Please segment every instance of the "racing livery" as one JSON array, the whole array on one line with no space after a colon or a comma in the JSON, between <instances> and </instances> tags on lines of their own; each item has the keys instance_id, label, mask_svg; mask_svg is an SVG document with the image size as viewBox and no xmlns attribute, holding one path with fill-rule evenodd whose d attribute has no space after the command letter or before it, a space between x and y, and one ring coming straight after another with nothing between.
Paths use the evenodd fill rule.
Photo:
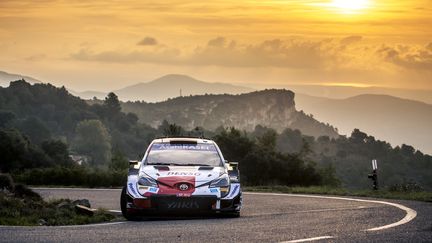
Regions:
<instances>
[{"instance_id":1,"label":"racing livery","mask_svg":"<svg viewBox=\"0 0 432 243\"><path fill-rule=\"evenodd\" d=\"M215 141L197 138L162 138L153 140L141 161L131 161L127 182L121 193L121 210L126 219L131 220L143 215L156 215L163 213L212 212L235 217L239 217L242 204L242 195L238 168L237 163L225 161L222 154Z\"/></svg>"}]
</instances>

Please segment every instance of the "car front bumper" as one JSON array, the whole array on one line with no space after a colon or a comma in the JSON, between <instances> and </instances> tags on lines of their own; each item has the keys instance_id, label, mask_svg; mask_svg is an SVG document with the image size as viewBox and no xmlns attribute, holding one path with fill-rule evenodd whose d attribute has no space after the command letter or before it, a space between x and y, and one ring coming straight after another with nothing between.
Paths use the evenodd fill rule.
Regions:
<instances>
[{"instance_id":1,"label":"car front bumper","mask_svg":"<svg viewBox=\"0 0 432 243\"><path fill-rule=\"evenodd\" d=\"M129 196L127 202L127 211L133 213L151 214L166 213L192 213L205 212L209 213L214 212L214 213L221 212L239 212L241 207L241 194L239 194L235 197L230 199L220 199L215 196L209 196L203 195L201 196L179 197L175 195L155 195L143 198L133 198Z\"/></svg>"}]
</instances>

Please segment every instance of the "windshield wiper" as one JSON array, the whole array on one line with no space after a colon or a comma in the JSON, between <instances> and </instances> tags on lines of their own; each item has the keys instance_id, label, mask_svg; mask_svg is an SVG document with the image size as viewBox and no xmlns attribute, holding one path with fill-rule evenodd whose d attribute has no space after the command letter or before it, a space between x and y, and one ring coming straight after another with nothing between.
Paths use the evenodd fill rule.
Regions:
<instances>
[{"instance_id":1,"label":"windshield wiper","mask_svg":"<svg viewBox=\"0 0 432 243\"><path fill-rule=\"evenodd\" d=\"M146 165L152 165L150 166L156 165L156 166L160 165L165 166L199 166L214 167L214 166L206 164L198 164L190 163L186 164L172 163L149 163Z\"/></svg>"},{"instance_id":2,"label":"windshield wiper","mask_svg":"<svg viewBox=\"0 0 432 243\"><path fill-rule=\"evenodd\" d=\"M196 164L191 163L187 164L184 164L184 166L201 166L214 167L214 166L206 164Z\"/></svg>"},{"instance_id":3,"label":"windshield wiper","mask_svg":"<svg viewBox=\"0 0 432 243\"><path fill-rule=\"evenodd\" d=\"M182 164L170 163L149 163L146 165L160 165L171 166L176 165L174 166L180 165Z\"/></svg>"}]
</instances>

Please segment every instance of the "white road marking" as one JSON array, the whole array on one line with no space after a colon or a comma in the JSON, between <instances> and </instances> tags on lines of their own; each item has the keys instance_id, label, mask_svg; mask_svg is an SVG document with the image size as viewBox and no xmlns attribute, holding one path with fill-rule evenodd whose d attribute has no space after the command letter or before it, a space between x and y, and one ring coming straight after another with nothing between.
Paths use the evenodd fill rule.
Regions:
<instances>
[{"instance_id":1,"label":"white road marking","mask_svg":"<svg viewBox=\"0 0 432 243\"><path fill-rule=\"evenodd\" d=\"M119 188L66 188L58 187L54 188L44 187L30 187L30 189L35 190L66 190L83 191L120 191L123 189Z\"/></svg>"},{"instance_id":2,"label":"white road marking","mask_svg":"<svg viewBox=\"0 0 432 243\"><path fill-rule=\"evenodd\" d=\"M263 213L247 215L250 216L257 216L276 215L288 214L303 213L307 213L322 212L333 211L352 210L367 209L372 208L374 207L359 206L357 207L331 208L321 209L309 210L299 211L283 213L282 212L272 213Z\"/></svg>"},{"instance_id":3,"label":"white road marking","mask_svg":"<svg viewBox=\"0 0 432 243\"><path fill-rule=\"evenodd\" d=\"M90 224L80 225L72 225L56 226L59 227L63 228L80 227L89 227L106 226L122 224L126 223L126 221L119 221L121 222L117 222L101 223ZM52 227L50 226L49 226L47 227Z\"/></svg>"},{"instance_id":4,"label":"white road marking","mask_svg":"<svg viewBox=\"0 0 432 243\"><path fill-rule=\"evenodd\" d=\"M394 223L378 227L367 229L363 231L377 231L391 228L405 224L411 221L417 216L417 212L414 210L405 206L399 204L382 201L374 200L358 199L341 197L327 196L310 195L296 194L271 193L245 192L243 194L258 195L267 195L284 196L301 197L314 198L331 199L351 201L374 203L387 205L395 207L405 211L406 213L405 217L398 221Z\"/></svg>"},{"instance_id":5,"label":"white road marking","mask_svg":"<svg viewBox=\"0 0 432 243\"><path fill-rule=\"evenodd\" d=\"M303 213L320 212L332 211L349 210L354 210L358 209L373 208L371 207L360 206L356 207L352 207L338 208L334 208L322 209L310 210L298 211L295 213Z\"/></svg>"},{"instance_id":6,"label":"white road marking","mask_svg":"<svg viewBox=\"0 0 432 243\"><path fill-rule=\"evenodd\" d=\"M321 240L328 239L336 238L332 236L321 236L319 237L308 238L295 240L287 241L279 242L282 243L289 243L306 242Z\"/></svg>"},{"instance_id":7,"label":"white road marking","mask_svg":"<svg viewBox=\"0 0 432 243\"><path fill-rule=\"evenodd\" d=\"M417 215L416 211L400 204L387 202L383 201L348 198L344 197L326 196L311 195L297 194L273 193L248 192L244 192L244 194L255 195L270 195L281 196L304 197L311 198L332 199L341 200L362 202L382 204L395 207L400 209L406 212L405 217L398 221L394 223L378 227L367 229L363 231L377 231L391 228L405 224L409 222L414 219ZM80 188L33 188L31 189L48 190L92 190L107 191L122 190L120 189L102 189ZM114 224L112 223L106 223L109 224ZM117 210L112 210L115 211Z\"/></svg>"}]
</instances>

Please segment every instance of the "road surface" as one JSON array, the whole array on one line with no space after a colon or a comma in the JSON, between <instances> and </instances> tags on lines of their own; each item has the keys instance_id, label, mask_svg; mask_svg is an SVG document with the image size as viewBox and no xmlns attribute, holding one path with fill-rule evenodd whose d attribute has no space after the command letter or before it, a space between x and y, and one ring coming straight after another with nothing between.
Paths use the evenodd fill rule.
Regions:
<instances>
[{"instance_id":1,"label":"road surface","mask_svg":"<svg viewBox=\"0 0 432 243\"><path fill-rule=\"evenodd\" d=\"M124 221L105 224L81 226L49 227L20 227L0 226L0 242L181 242L302 242L306 241L327 242L432 242L432 203L409 201L385 200L358 198L353 200L348 199L302 195L282 194L244 193L244 207L240 218L179 218L151 220L146 220L138 222L128 222ZM120 189L60 189L35 189L46 198L63 198L80 199L85 198L90 200L93 208L102 208L114 210L119 210Z\"/></svg>"}]
</instances>

